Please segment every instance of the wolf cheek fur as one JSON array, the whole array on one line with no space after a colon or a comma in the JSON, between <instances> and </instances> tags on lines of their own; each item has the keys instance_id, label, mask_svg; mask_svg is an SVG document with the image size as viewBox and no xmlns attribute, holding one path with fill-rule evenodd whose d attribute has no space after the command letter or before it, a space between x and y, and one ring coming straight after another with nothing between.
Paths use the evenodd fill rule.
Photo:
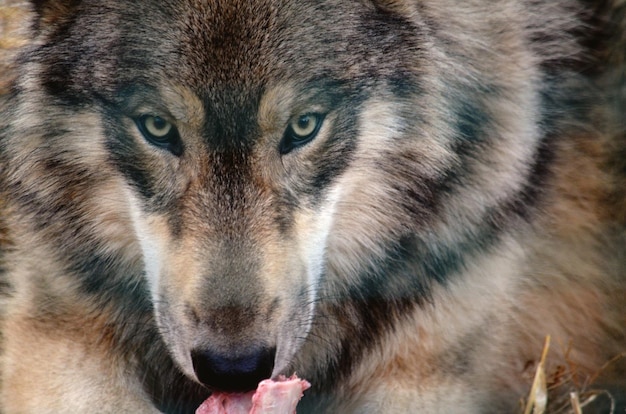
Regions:
<instances>
[{"instance_id":1,"label":"wolf cheek fur","mask_svg":"<svg viewBox=\"0 0 626 414\"><path fill-rule=\"evenodd\" d=\"M582 379L602 374L596 383L623 397L623 365L601 366L626 349L623 172L614 153L624 152L623 109L623 59L618 51L625 7L617 2L538 1L466 2L444 1L164 1L33 1L32 42L18 58L19 75L10 95L3 98L0 125L0 270L2 341L0 405L2 412L192 412L213 388L243 392L266 376L295 373L313 383L299 408L304 412L512 412L526 394L546 334L554 339L547 375L558 373L567 362ZM570 383L560 386L550 400L556 407Z\"/></svg>"}]
</instances>

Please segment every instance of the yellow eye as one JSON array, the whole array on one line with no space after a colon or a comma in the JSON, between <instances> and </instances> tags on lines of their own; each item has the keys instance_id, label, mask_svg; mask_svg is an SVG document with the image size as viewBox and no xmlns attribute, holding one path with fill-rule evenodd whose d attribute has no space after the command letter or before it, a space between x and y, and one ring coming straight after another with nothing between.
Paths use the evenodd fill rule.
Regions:
<instances>
[{"instance_id":1,"label":"yellow eye","mask_svg":"<svg viewBox=\"0 0 626 414\"><path fill-rule=\"evenodd\" d=\"M286 154L295 148L303 145L311 141L316 136L320 129L324 119L324 115L317 113L308 113L298 117L290 122L281 141L279 149L282 154Z\"/></svg>"},{"instance_id":2,"label":"yellow eye","mask_svg":"<svg viewBox=\"0 0 626 414\"><path fill-rule=\"evenodd\" d=\"M150 134L154 138L164 138L168 136L173 129L173 125L159 116L146 116L143 120L146 132Z\"/></svg>"},{"instance_id":3,"label":"yellow eye","mask_svg":"<svg viewBox=\"0 0 626 414\"><path fill-rule=\"evenodd\" d=\"M155 146L167 149L175 155L181 155L183 149L181 140L177 129L174 124L159 116L145 114L136 119L135 121L139 130L148 142Z\"/></svg>"},{"instance_id":4,"label":"yellow eye","mask_svg":"<svg viewBox=\"0 0 626 414\"><path fill-rule=\"evenodd\" d=\"M295 136L304 138L309 136L317 129L317 125L319 121L318 117L312 114L307 114L302 116L291 122L290 126L292 131Z\"/></svg>"}]
</instances>

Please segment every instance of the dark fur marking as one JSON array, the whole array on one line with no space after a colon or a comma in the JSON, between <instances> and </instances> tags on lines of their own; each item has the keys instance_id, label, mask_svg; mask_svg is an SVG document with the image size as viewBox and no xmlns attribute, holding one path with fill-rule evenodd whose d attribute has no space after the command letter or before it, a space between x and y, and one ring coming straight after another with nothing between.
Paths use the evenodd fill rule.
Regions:
<instances>
[{"instance_id":1,"label":"dark fur marking","mask_svg":"<svg viewBox=\"0 0 626 414\"><path fill-rule=\"evenodd\" d=\"M311 162L316 166L314 175L310 180L306 182L306 193L311 196L314 203L321 198L321 194L330 184L335 179L340 176L350 163L351 155L356 147L356 142L358 133L356 124L359 105L360 101L355 99L353 108L343 110L338 114L336 124L334 125L329 138L319 152L311 157Z\"/></svg>"},{"instance_id":2,"label":"dark fur marking","mask_svg":"<svg viewBox=\"0 0 626 414\"><path fill-rule=\"evenodd\" d=\"M475 99L471 100L466 97L471 96L475 96L475 94L471 94L466 91L458 91L457 98L453 100L453 105L456 116L452 117L455 121L460 140L466 140L475 143L484 141L487 137L485 135L485 130L489 128L491 118L484 109L479 99ZM457 151L457 154L464 147L460 146Z\"/></svg>"},{"instance_id":3,"label":"dark fur marking","mask_svg":"<svg viewBox=\"0 0 626 414\"><path fill-rule=\"evenodd\" d=\"M219 85L221 90L213 90L203 99L205 111L205 122L203 130L203 136L209 146L209 150L221 153L232 151L240 151L251 148L260 134L256 120L257 110L261 94L260 89L253 92L244 92L227 85Z\"/></svg>"},{"instance_id":4,"label":"dark fur marking","mask_svg":"<svg viewBox=\"0 0 626 414\"><path fill-rule=\"evenodd\" d=\"M537 207L541 205L546 187L546 184L550 179L552 172L550 168L555 158L555 147L549 143L556 141L556 137L552 136L546 136L538 148L532 164L530 172L522 189L517 193L501 204L498 209L494 210L487 214L488 221L493 223L492 226L503 226L503 223L517 217L530 222Z\"/></svg>"},{"instance_id":5,"label":"dark fur marking","mask_svg":"<svg viewBox=\"0 0 626 414\"><path fill-rule=\"evenodd\" d=\"M65 13L55 18L55 29L49 37L50 42L40 47L33 55L47 70L41 75L43 87L50 96L55 97L58 103L67 106L80 106L92 100L86 90L76 84L74 77L77 67L81 67L81 56L88 53L79 40L74 37L73 30L79 15L75 13ZM36 10L45 17L44 6L36 6ZM73 6L81 2L77 0L72 2ZM40 20L36 20L35 27L39 24Z\"/></svg>"},{"instance_id":6,"label":"dark fur marking","mask_svg":"<svg viewBox=\"0 0 626 414\"><path fill-rule=\"evenodd\" d=\"M208 390L186 377L178 368L172 360L160 334L156 329L152 320L152 312L144 316L151 319L146 322L146 326L141 336L136 334L143 331L134 326L124 327L130 336L126 338L130 343L120 343L121 350L131 349L139 357L138 378L141 378L145 389L152 398L157 408L165 413L194 413L203 400L207 398L209 394Z\"/></svg>"},{"instance_id":7,"label":"dark fur marking","mask_svg":"<svg viewBox=\"0 0 626 414\"><path fill-rule=\"evenodd\" d=\"M103 117L104 132L107 137L106 144L109 155L109 160L128 180L133 187L144 199L149 200L156 196L157 192L154 185L151 175L147 172L151 169L142 166L144 162L141 156L141 151L135 140L126 129L121 121L122 115L116 110L109 108L103 108L102 119Z\"/></svg>"},{"instance_id":8,"label":"dark fur marking","mask_svg":"<svg viewBox=\"0 0 626 414\"><path fill-rule=\"evenodd\" d=\"M383 335L405 316L422 304L429 301L433 283L445 285L451 276L462 269L466 260L489 249L497 240L499 235L498 229L487 226L478 234L466 234L462 241L453 246L438 245L438 243L422 240L413 235L407 235L399 238L395 244L389 246L385 255L377 260L374 266L359 278L363 282L358 285L349 287L346 293L339 299L320 299L328 313L319 316L321 327L330 320L342 326L341 331L347 333L335 344L340 351L336 359L329 362L329 366L316 368L320 378L312 379L313 392L321 394L331 392L333 387L347 377L363 358L365 350L375 349ZM310 340L315 340L315 332Z\"/></svg>"},{"instance_id":9,"label":"dark fur marking","mask_svg":"<svg viewBox=\"0 0 626 414\"><path fill-rule=\"evenodd\" d=\"M365 67L363 75L365 78L376 79L383 77L387 77L395 79L411 79L414 75L415 62L422 56L422 49L420 43L423 33L422 28L415 25L413 21L395 12L382 7L376 3L374 11L363 13L359 23L359 39L354 46L362 44L362 39L369 39L373 44L365 46L359 51L366 62L371 60L372 64ZM397 53L398 48L405 51L400 58ZM376 56L371 55L371 50L375 50ZM384 60L379 59L384 56ZM403 61L396 60L403 59Z\"/></svg>"},{"instance_id":10,"label":"dark fur marking","mask_svg":"<svg viewBox=\"0 0 626 414\"><path fill-rule=\"evenodd\" d=\"M126 136L115 139L115 143L108 141L107 144L109 150L111 163L127 178L129 183L141 194L144 199L152 199L156 194L153 183L147 168L141 168L142 158L137 156L137 146L133 144L131 140L123 138L130 138Z\"/></svg>"},{"instance_id":11,"label":"dark fur marking","mask_svg":"<svg viewBox=\"0 0 626 414\"><path fill-rule=\"evenodd\" d=\"M111 351L126 354L129 359L138 358L137 366L138 376L157 407L165 412L172 413L192 413L208 395L208 391L184 376L172 361L154 322L152 303L150 302L146 284L141 275L131 275L129 270L121 267L114 258L105 256L95 251L85 251L76 246L73 250L70 270L79 276L85 293L94 298L94 312L99 312L104 309L113 309L116 313L112 315L110 332L117 336L112 340L117 349ZM52 303L47 300L42 303Z\"/></svg>"},{"instance_id":12,"label":"dark fur marking","mask_svg":"<svg viewBox=\"0 0 626 414\"><path fill-rule=\"evenodd\" d=\"M81 285L86 294L102 298L107 302L112 298L129 296L129 290L135 297L134 305L146 310L152 308L147 299L149 296L145 282L137 275L133 278L121 272L120 266L116 261L115 256L108 256L98 252L96 249L92 248L87 250L82 249L78 249L71 251L70 270L77 275L82 282ZM97 246L97 242L94 241L91 245ZM76 248L80 246L73 246Z\"/></svg>"}]
</instances>

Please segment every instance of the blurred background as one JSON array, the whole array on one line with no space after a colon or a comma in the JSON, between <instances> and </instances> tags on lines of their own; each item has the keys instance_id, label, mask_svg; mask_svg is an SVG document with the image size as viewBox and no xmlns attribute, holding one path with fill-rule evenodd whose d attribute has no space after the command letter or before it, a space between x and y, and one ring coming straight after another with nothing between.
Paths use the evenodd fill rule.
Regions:
<instances>
[{"instance_id":1,"label":"blurred background","mask_svg":"<svg viewBox=\"0 0 626 414\"><path fill-rule=\"evenodd\" d=\"M0 95L8 92L9 83L15 74L13 65L12 63L20 47L24 46L27 42L28 16L28 3L23 0L0 0Z\"/></svg>"}]
</instances>

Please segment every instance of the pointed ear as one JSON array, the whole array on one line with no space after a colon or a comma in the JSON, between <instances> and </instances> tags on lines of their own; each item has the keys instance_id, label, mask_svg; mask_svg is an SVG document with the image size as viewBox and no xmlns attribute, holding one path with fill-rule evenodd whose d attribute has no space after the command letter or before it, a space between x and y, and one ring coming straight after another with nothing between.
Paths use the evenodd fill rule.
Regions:
<instances>
[{"instance_id":1,"label":"pointed ear","mask_svg":"<svg viewBox=\"0 0 626 414\"><path fill-rule=\"evenodd\" d=\"M35 20L35 29L38 30L48 27L56 27L67 21L81 2L81 0L30 0L32 8L36 15Z\"/></svg>"}]
</instances>

